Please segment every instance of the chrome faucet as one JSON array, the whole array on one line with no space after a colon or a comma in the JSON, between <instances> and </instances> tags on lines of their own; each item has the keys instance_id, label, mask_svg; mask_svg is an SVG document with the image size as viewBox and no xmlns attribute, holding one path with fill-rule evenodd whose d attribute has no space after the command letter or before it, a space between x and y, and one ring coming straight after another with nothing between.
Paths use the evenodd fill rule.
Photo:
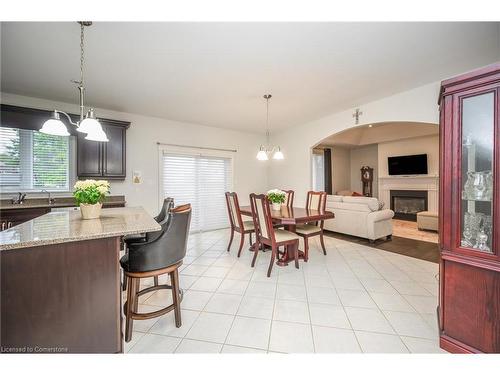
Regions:
<instances>
[{"instance_id":1,"label":"chrome faucet","mask_svg":"<svg viewBox=\"0 0 500 375\"><path fill-rule=\"evenodd\" d=\"M12 198L11 201L12 204L23 204L24 200L25 200L26 194L24 193L19 192L17 198Z\"/></svg>"},{"instance_id":2,"label":"chrome faucet","mask_svg":"<svg viewBox=\"0 0 500 375\"><path fill-rule=\"evenodd\" d=\"M53 198L51 198L51 193L48 191L44 189L40 192L43 193L47 193L48 195L48 204L50 205L54 203L55 199Z\"/></svg>"}]
</instances>

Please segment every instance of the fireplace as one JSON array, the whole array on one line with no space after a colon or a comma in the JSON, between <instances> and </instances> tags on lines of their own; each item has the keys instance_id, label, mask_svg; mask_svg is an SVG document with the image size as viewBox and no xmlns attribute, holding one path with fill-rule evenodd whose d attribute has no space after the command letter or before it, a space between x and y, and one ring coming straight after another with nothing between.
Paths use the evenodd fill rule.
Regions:
<instances>
[{"instance_id":1,"label":"fireplace","mask_svg":"<svg viewBox=\"0 0 500 375\"><path fill-rule=\"evenodd\" d=\"M390 207L395 212L394 217L396 219L400 219L410 221L417 221L417 212L428 210L428 191L408 190L390 190Z\"/></svg>"}]
</instances>

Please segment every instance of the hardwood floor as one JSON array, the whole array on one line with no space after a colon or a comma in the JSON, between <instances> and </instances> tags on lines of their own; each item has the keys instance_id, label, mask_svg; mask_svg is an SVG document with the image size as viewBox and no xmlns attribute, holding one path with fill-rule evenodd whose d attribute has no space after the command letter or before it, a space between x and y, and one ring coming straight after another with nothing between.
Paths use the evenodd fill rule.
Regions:
<instances>
[{"instance_id":1,"label":"hardwood floor","mask_svg":"<svg viewBox=\"0 0 500 375\"><path fill-rule=\"evenodd\" d=\"M400 237L429 242L438 243L439 239L438 233L434 231L422 230L418 230L416 222L401 220L393 219L393 235Z\"/></svg>"},{"instance_id":2,"label":"hardwood floor","mask_svg":"<svg viewBox=\"0 0 500 375\"><path fill-rule=\"evenodd\" d=\"M430 242L401 237L394 235L392 236L392 240L388 241L381 239L372 244L366 239L328 231L325 230L325 235L331 237L348 241L379 249L428 261L435 263L439 263L439 248L437 243Z\"/></svg>"}]
</instances>

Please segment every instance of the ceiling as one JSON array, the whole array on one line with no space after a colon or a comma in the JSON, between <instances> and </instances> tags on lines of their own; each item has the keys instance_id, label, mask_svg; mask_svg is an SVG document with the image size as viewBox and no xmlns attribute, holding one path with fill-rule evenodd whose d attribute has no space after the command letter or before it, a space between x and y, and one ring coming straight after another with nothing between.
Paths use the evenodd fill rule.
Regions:
<instances>
[{"instance_id":1,"label":"ceiling","mask_svg":"<svg viewBox=\"0 0 500 375\"><path fill-rule=\"evenodd\" d=\"M439 134L439 126L436 124L432 124L408 122L386 122L374 124L370 127L370 125L361 126L335 134L324 139L317 147L329 146L347 148L354 148L367 145L398 140Z\"/></svg>"},{"instance_id":2,"label":"ceiling","mask_svg":"<svg viewBox=\"0 0 500 375\"><path fill-rule=\"evenodd\" d=\"M265 132L265 100L261 97L268 92L273 95L270 105L271 131L303 123L383 97L441 79L500 60L500 23L175 23L97 22L86 31L86 103L91 106L213 126L259 132ZM3 22L1 26L1 89L5 92L67 102L77 102L77 90L69 80L79 78L79 25L73 22L56 23Z\"/></svg>"}]
</instances>

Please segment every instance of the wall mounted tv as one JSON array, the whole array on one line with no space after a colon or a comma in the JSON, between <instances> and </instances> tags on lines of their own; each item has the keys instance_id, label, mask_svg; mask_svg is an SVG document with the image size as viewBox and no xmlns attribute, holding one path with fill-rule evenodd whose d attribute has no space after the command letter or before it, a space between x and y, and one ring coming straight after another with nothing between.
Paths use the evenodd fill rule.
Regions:
<instances>
[{"instance_id":1,"label":"wall mounted tv","mask_svg":"<svg viewBox=\"0 0 500 375\"><path fill-rule=\"evenodd\" d=\"M388 171L389 175L417 175L428 174L427 154L420 154L416 155L400 156L388 157Z\"/></svg>"}]
</instances>

